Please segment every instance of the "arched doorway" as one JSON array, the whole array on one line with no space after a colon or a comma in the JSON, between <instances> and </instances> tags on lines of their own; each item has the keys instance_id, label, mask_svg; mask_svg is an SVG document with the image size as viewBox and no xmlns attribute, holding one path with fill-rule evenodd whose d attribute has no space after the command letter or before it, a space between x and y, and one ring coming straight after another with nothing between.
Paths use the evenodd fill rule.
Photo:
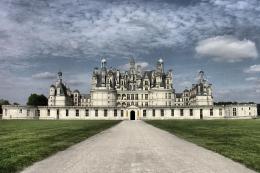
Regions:
<instances>
[{"instance_id":1,"label":"arched doorway","mask_svg":"<svg viewBox=\"0 0 260 173\"><path fill-rule=\"evenodd\" d=\"M131 111L130 114L130 120L135 120L135 111Z\"/></svg>"}]
</instances>

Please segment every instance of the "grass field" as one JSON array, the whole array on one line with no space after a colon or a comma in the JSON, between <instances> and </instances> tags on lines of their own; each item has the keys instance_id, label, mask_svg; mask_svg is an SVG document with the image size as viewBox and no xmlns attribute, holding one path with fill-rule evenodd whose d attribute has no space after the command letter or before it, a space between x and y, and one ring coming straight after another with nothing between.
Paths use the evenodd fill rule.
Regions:
<instances>
[{"instance_id":1,"label":"grass field","mask_svg":"<svg viewBox=\"0 0 260 173\"><path fill-rule=\"evenodd\" d=\"M34 162L42 159L58 151L63 150L72 145L81 141L106 129L118 123L120 121L85 121L87 120L79 121L60 121L62 120L55 121L23 120L10 120L12 121L0 120L0 172L17 172L25 167L30 165Z\"/></svg>"},{"instance_id":2,"label":"grass field","mask_svg":"<svg viewBox=\"0 0 260 173\"><path fill-rule=\"evenodd\" d=\"M260 120L195 120L166 120L162 121L158 120L148 120L146 122L157 127L168 131L180 137L221 154L234 160L242 163L248 167L260 172Z\"/></svg>"}]
</instances>

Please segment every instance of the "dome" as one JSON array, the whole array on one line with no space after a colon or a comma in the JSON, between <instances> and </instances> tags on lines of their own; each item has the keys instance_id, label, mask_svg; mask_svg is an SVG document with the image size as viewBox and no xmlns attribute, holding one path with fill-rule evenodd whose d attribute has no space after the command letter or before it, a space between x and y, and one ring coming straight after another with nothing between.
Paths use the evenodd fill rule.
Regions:
<instances>
[{"instance_id":1,"label":"dome","mask_svg":"<svg viewBox=\"0 0 260 173\"><path fill-rule=\"evenodd\" d=\"M77 89L72 92L74 93L79 93L79 89L78 91Z\"/></svg>"},{"instance_id":2,"label":"dome","mask_svg":"<svg viewBox=\"0 0 260 173\"><path fill-rule=\"evenodd\" d=\"M62 83L60 83L57 85L57 89L60 88L60 95L63 95L67 96L67 90L66 86Z\"/></svg>"}]
</instances>

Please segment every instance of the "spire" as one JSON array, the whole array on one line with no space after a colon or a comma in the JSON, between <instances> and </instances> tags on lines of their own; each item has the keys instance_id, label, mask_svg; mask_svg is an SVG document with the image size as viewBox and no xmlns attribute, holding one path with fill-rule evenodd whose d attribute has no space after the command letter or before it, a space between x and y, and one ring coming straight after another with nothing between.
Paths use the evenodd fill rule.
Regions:
<instances>
[{"instance_id":1,"label":"spire","mask_svg":"<svg viewBox=\"0 0 260 173\"><path fill-rule=\"evenodd\" d=\"M164 62L162 58L159 58L157 62L157 71L163 73L164 71Z\"/></svg>"},{"instance_id":2,"label":"spire","mask_svg":"<svg viewBox=\"0 0 260 173\"><path fill-rule=\"evenodd\" d=\"M61 69L57 74L58 80L61 84L62 81L62 74Z\"/></svg>"},{"instance_id":3,"label":"spire","mask_svg":"<svg viewBox=\"0 0 260 173\"><path fill-rule=\"evenodd\" d=\"M205 81L205 76L204 71L201 70L198 74L198 83L204 83Z\"/></svg>"},{"instance_id":4,"label":"spire","mask_svg":"<svg viewBox=\"0 0 260 173\"><path fill-rule=\"evenodd\" d=\"M135 67L135 61L133 57L131 57L129 61L130 65L130 68L134 69Z\"/></svg>"}]
</instances>

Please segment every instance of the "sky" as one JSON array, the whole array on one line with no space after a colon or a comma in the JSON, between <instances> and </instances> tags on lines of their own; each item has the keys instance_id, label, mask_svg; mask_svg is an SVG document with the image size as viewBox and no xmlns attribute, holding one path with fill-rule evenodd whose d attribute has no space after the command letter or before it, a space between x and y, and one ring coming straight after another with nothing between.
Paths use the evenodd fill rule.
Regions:
<instances>
[{"instance_id":1,"label":"sky","mask_svg":"<svg viewBox=\"0 0 260 173\"><path fill-rule=\"evenodd\" d=\"M158 58L163 58L165 65L165 69L172 69L174 77L173 85L177 92L181 92L196 82L197 73L201 70L205 71L207 80L213 84L214 101L233 101L244 102L253 101L260 104L260 62L259 58L260 44L260 1L256 0L128 0L0 0L0 98L7 99L21 104L25 104L29 95L35 93L48 95L49 86L56 81L56 74L60 69L63 73L64 80L72 90L79 89L81 93L88 93L90 89L91 76L94 67L100 67L100 58L107 58L108 66L125 69L130 57L134 57L137 63L141 64L144 69L153 69Z\"/></svg>"}]
</instances>

